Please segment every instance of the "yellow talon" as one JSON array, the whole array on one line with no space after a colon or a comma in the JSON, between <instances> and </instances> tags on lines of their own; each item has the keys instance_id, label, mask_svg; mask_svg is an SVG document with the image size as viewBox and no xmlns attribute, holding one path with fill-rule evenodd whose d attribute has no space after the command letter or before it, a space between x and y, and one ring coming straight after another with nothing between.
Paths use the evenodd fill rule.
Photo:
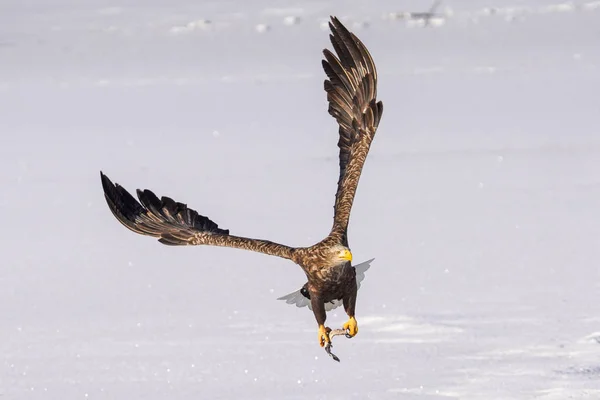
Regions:
<instances>
[{"instance_id":1,"label":"yellow talon","mask_svg":"<svg viewBox=\"0 0 600 400\"><path fill-rule=\"evenodd\" d=\"M343 325L343 329L346 330L349 335L353 337L358 333L358 327L356 319L353 316L349 318L349 320Z\"/></svg>"},{"instance_id":2,"label":"yellow talon","mask_svg":"<svg viewBox=\"0 0 600 400\"><path fill-rule=\"evenodd\" d=\"M325 343L330 343L331 341L329 335L329 331L330 333L331 329L323 325L319 325L319 329L318 333L319 337L319 343L321 347L325 347Z\"/></svg>"}]
</instances>

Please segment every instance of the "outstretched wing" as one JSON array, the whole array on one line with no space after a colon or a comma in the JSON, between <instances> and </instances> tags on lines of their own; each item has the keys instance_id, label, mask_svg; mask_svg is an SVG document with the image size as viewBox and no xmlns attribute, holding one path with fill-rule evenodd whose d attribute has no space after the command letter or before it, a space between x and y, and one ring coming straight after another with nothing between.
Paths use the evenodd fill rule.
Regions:
<instances>
[{"instance_id":1,"label":"outstretched wing","mask_svg":"<svg viewBox=\"0 0 600 400\"><path fill-rule=\"evenodd\" d=\"M288 304L292 304L298 307L307 307L312 310L311 302L307 291L303 291L304 287L301 289L293 292L279 298L276 300L283 300ZM360 289L361 283L365 277L365 272L369 269L374 258L354 266L356 273L357 290ZM325 310L330 311L342 305L344 301L340 300L333 300L333 301L325 303Z\"/></svg>"},{"instance_id":2,"label":"outstretched wing","mask_svg":"<svg viewBox=\"0 0 600 400\"><path fill-rule=\"evenodd\" d=\"M230 235L228 230L219 228L217 224L181 203L175 201L168 197L159 198L150 190L137 190L138 201L120 185L112 183L108 177L101 172L101 180L106 200L110 209L119 222L134 232L140 234L159 238L159 242L168 245L208 245L229 247L253 251L290 259L294 250L290 247L268 241L241 237Z\"/></svg>"},{"instance_id":3,"label":"outstretched wing","mask_svg":"<svg viewBox=\"0 0 600 400\"><path fill-rule=\"evenodd\" d=\"M375 65L367 49L359 39L345 28L337 18L332 17L329 25L332 32L330 38L337 57L327 49L324 50L325 60L321 63L328 78L324 84L329 104L329 112L339 124L339 158L340 172L334 210L334 220L332 235L339 237L347 246L347 229L351 208L362 169L381 117L383 110L383 103L376 101L377 89L377 74Z\"/></svg>"}]
</instances>

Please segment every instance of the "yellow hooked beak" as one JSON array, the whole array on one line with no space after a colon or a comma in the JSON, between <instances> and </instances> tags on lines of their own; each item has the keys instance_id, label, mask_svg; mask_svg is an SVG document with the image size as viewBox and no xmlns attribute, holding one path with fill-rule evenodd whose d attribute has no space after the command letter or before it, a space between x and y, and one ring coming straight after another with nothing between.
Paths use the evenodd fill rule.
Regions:
<instances>
[{"instance_id":1,"label":"yellow hooked beak","mask_svg":"<svg viewBox=\"0 0 600 400\"><path fill-rule=\"evenodd\" d=\"M349 261L352 261L352 253L348 250L343 250L343 252L341 254L341 259Z\"/></svg>"}]
</instances>

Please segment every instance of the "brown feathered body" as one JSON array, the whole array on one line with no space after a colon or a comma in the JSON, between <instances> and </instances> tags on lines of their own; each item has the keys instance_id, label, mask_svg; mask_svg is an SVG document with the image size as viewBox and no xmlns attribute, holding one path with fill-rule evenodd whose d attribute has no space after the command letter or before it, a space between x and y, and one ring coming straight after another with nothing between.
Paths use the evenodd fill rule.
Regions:
<instances>
[{"instance_id":1,"label":"brown feathered body","mask_svg":"<svg viewBox=\"0 0 600 400\"><path fill-rule=\"evenodd\" d=\"M108 177L101 172L101 179L106 200L115 217L129 229L139 234L157 237L161 243L168 245L205 245L229 247L254 251L291 260L303 268L308 281L305 287L318 323L321 327L326 318L324 303L334 300L342 300L348 316L354 317L357 288L354 268L351 264L347 232L351 209L360 176L383 111L382 103L376 101L377 73L372 59L365 46L336 19L332 18L330 25L332 33L330 38L337 56L328 50L324 50L323 68L328 78L324 85L329 105L329 112L336 120L339 126L339 162L340 172L335 200L333 225L330 234L320 242L308 247L292 247L269 241L231 235L228 230L219 228L213 221L169 197L158 198L151 190L137 190L138 201L120 185L112 183Z\"/></svg>"}]
</instances>

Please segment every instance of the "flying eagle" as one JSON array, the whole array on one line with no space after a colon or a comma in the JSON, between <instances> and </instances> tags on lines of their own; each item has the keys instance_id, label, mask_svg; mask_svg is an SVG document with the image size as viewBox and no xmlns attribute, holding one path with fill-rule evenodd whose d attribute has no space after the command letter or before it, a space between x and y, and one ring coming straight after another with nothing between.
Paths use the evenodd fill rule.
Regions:
<instances>
[{"instance_id":1,"label":"flying eagle","mask_svg":"<svg viewBox=\"0 0 600 400\"><path fill-rule=\"evenodd\" d=\"M134 232L158 238L159 242L168 245L204 245L221 246L249 250L288 259L299 265L306 274L308 281L300 290L280 299L300 306L309 304L318 324L318 339L321 346L330 345L330 328L325 326L326 310L342 304L349 318L343 327L349 336L356 336L358 329L355 312L358 285L371 261L362 264L358 271L351 265L352 254L349 248L347 230L352 206L361 172L383 112L382 102L376 100L377 82L376 67L366 47L354 34L348 31L336 17L332 17L329 26L332 32L330 39L337 56L325 48L322 65L328 79L324 83L330 115L334 117L339 125L339 161L340 171L335 201L333 226L328 236L310 247L292 247L265 240L254 239L233 235L205 216L168 197L159 198L150 190L137 190L138 201L119 184L113 184L109 178L101 172L101 180L106 200L111 211L120 222Z\"/></svg>"}]
</instances>

